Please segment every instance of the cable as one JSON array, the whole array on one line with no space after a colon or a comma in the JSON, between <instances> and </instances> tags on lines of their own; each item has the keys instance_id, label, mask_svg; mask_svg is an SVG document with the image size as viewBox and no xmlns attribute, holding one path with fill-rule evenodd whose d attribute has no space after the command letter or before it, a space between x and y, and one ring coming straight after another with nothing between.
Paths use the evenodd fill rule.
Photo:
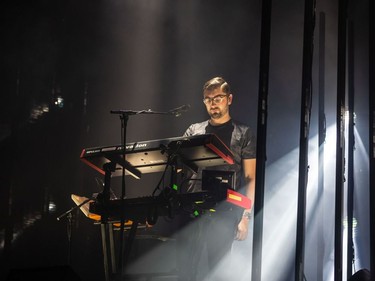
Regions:
<instances>
[{"instance_id":1,"label":"cable","mask_svg":"<svg viewBox=\"0 0 375 281\"><path fill-rule=\"evenodd\" d=\"M160 186L163 181L165 178L166 173L169 167L173 168L173 167L172 165L175 161L176 157L178 157L178 152L183 142L179 141L177 142L178 146L174 149L175 150L171 152L171 149L170 144L167 146L161 147L162 149L161 148L162 153L168 153L168 156L166 165L162 175L157 185L152 193L152 196L155 196L156 191L159 190L160 190ZM172 170L171 172L173 173L173 169Z\"/></svg>"}]
</instances>

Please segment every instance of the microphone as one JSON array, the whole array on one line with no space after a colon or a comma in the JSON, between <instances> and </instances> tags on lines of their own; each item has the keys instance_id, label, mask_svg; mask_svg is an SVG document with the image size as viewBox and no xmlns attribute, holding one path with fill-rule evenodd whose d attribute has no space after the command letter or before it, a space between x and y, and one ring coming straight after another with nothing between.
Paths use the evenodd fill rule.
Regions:
<instances>
[{"instance_id":1,"label":"microphone","mask_svg":"<svg viewBox=\"0 0 375 281\"><path fill-rule=\"evenodd\" d=\"M176 117L178 117L182 115L182 113L188 111L190 109L190 105L188 104L186 104L168 111L168 112Z\"/></svg>"},{"instance_id":2,"label":"microphone","mask_svg":"<svg viewBox=\"0 0 375 281\"><path fill-rule=\"evenodd\" d=\"M113 114L118 114L133 115L139 114L139 111L129 110L111 110L110 113Z\"/></svg>"}]
</instances>

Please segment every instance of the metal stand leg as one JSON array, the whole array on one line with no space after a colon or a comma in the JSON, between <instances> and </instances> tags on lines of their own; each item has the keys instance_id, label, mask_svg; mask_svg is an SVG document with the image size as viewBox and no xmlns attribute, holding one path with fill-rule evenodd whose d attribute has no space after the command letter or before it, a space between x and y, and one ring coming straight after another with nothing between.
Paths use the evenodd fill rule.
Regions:
<instances>
[{"instance_id":1,"label":"metal stand leg","mask_svg":"<svg viewBox=\"0 0 375 281\"><path fill-rule=\"evenodd\" d=\"M113 225L110 223L102 223L101 226L102 245L103 253L104 271L105 275L105 279L106 281L110 281L112 276L117 273L116 266L114 250L113 228Z\"/></svg>"},{"instance_id":2,"label":"metal stand leg","mask_svg":"<svg viewBox=\"0 0 375 281\"><path fill-rule=\"evenodd\" d=\"M138 223L137 221L133 221L132 225L127 238L125 246L123 256L124 254L124 259L123 263L122 268L126 267L129 261L129 256L131 249L131 247L134 241L138 225Z\"/></svg>"},{"instance_id":3,"label":"metal stand leg","mask_svg":"<svg viewBox=\"0 0 375 281\"><path fill-rule=\"evenodd\" d=\"M113 227L112 223L108 223L108 215L105 213L101 215L101 232L102 240L103 256L105 279L106 281L110 281L111 277L116 273L116 266L114 250ZM109 202L110 198L110 189L111 173L115 170L116 164L111 162L102 165L105 171L105 176L103 192L97 197L105 206ZM109 270L111 266L111 271Z\"/></svg>"},{"instance_id":4,"label":"metal stand leg","mask_svg":"<svg viewBox=\"0 0 375 281\"><path fill-rule=\"evenodd\" d=\"M108 226L109 234L110 252L111 258L112 264L111 262L112 268L112 273L115 274L117 273L116 265L115 250L114 244L113 231L113 224L109 224Z\"/></svg>"},{"instance_id":5,"label":"metal stand leg","mask_svg":"<svg viewBox=\"0 0 375 281\"><path fill-rule=\"evenodd\" d=\"M107 224L103 223L102 222L101 227L102 244L103 252L104 271L106 281L110 281L110 278L108 262L108 254L106 238L106 232Z\"/></svg>"}]
</instances>

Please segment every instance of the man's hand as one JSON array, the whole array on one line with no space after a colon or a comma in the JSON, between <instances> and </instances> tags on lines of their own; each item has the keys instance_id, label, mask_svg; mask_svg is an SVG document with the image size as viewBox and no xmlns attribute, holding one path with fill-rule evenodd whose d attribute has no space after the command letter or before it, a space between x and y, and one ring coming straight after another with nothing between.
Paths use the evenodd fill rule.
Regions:
<instances>
[{"instance_id":1,"label":"man's hand","mask_svg":"<svg viewBox=\"0 0 375 281\"><path fill-rule=\"evenodd\" d=\"M237 232L235 237L235 241L236 240L242 241L246 239L248 235L248 231L249 219L245 217L242 217L241 221L239 223L237 228Z\"/></svg>"}]
</instances>

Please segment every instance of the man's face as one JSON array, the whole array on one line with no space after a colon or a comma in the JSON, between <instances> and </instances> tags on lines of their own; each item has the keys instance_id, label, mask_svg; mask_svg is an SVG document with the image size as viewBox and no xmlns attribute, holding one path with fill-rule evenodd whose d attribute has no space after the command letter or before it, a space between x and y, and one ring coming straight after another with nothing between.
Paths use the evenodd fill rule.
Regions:
<instances>
[{"instance_id":1,"label":"man's face","mask_svg":"<svg viewBox=\"0 0 375 281\"><path fill-rule=\"evenodd\" d=\"M209 115L212 119L218 119L228 114L229 112L229 105L231 104L232 100L232 95L230 94L228 95L223 92L220 88L218 88L206 93L205 91L204 96L204 101L206 108L207 111Z\"/></svg>"}]
</instances>

